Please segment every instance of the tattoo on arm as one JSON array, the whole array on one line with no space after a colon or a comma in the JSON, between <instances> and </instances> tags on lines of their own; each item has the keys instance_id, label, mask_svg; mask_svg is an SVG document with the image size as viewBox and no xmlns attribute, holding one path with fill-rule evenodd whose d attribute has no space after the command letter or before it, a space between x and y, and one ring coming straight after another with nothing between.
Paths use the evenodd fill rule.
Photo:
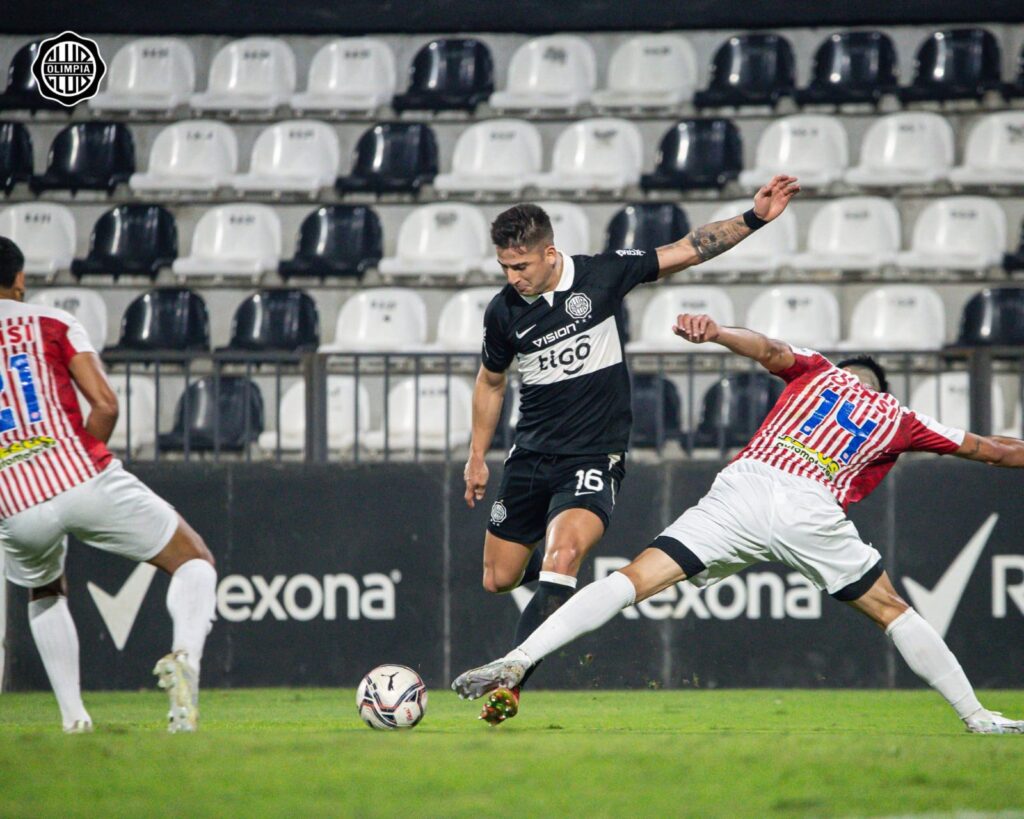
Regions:
<instances>
[{"instance_id":1,"label":"tattoo on arm","mask_svg":"<svg viewBox=\"0 0 1024 819\"><path fill-rule=\"evenodd\" d=\"M706 261L719 255L733 247L752 233L740 215L731 219L710 223L692 230L686 237L691 243L701 260Z\"/></svg>"},{"instance_id":2,"label":"tattoo on arm","mask_svg":"<svg viewBox=\"0 0 1024 819\"><path fill-rule=\"evenodd\" d=\"M978 453L981 447L982 442L982 438L976 435L973 448L968 454L968 457L972 457Z\"/></svg>"}]
</instances>

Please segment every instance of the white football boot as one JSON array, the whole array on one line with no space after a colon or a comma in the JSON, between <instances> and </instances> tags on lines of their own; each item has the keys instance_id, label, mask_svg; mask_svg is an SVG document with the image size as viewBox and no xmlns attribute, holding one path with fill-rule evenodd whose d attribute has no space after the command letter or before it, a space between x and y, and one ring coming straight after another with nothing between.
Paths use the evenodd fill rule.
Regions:
<instances>
[{"instance_id":1,"label":"white football boot","mask_svg":"<svg viewBox=\"0 0 1024 819\"><path fill-rule=\"evenodd\" d=\"M190 664L184 651L177 651L166 655L157 662L153 672L158 677L158 686L166 690L169 696L170 708L168 715L168 731L172 733L183 732L196 732L198 725L198 698L199 694L198 673Z\"/></svg>"},{"instance_id":2,"label":"white football boot","mask_svg":"<svg viewBox=\"0 0 1024 819\"><path fill-rule=\"evenodd\" d=\"M93 733L93 724L90 719L79 719L70 724L63 727L63 732L66 734L76 734Z\"/></svg>"},{"instance_id":3,"label":"white football boot","mask_svg":"<svg viewBox=\"0 0 1024 819\"><path fill-rule=\"evenodd\" d=\"M482 666L464 672L453 681L451 688L463 699L476 699L498 688L513 689L520 684L530 666L529 661L509 655Z\"/></svg>"},{"instance_id":4,"label":"white football boot","mask_svg":"<svg viewBox=\"0 0 1024 819\"><path fill-rule=\"evenodd\" d=\"M1005 717L999 712L983 710L963 720L968 732L987 734L1024 734L1024 720L1012 720Z\"/></svg>"}]
</instances>

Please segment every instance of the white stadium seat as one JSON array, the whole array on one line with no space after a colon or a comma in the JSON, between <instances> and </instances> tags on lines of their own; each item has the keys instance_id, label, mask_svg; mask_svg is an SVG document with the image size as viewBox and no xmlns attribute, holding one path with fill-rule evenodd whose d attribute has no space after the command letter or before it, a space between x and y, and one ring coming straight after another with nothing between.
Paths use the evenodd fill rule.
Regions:
<instances>
[{"instance_id":1,"label":"white stadium seat","mask_svg":"<svg viewBox=\"0 0 1024 819\"><path fill-rule=\"evenodd\" d=\"M773 338L778 338L799 347L808 347L824 351L832 350L838 345L840 320L838 303L835 296L827 288L810 285L778 286L762 293L754 300L747 313L746 326Z\"/></svg>"},{"instance_id":2,"label":"white stadium seat","mask_svg":"<svg viewBox=\"0 0 1024 819\"><path fill-rule=\"evenodd\" d=\"M130 379L130 393L128 388L129 380L125 374L117 373L107 376L119 400L120 414L109 444L116 450L137 452L142 447L153 445L156 440L156 387L153 379L133 372Z\"/></svg>"},{"instance_id":3,"label":"white stadium seat","mask_svg":"<svg viewBox=\"0 0 1024 819\"><path fill-rule=\"evenodd\" d=\"M553 150L551 172L537 175L531 182L544 191L619 191L639 182L643 160L643 144L639 130L631 121L615 118L594 118L580 121L568 126L558 137Z\"/></svg>"},{"instance_id":4,"label":"white stadium seat","mask_svg":"<svg viewBox=\"0 0 1024 819\"><path fill-rule=\"evenodd\" d=\"M463 378L440 375L424 375L417 378L403 378L389 391L387 411L387 437L383 428L369 431L365 437L365 448L375 451L394 450L406 451L411 450L440 451L468 444L471 431L472 389Z\"/></svg>"},{"instance_id":5,"label":"white stadium seat","mask_svg":"<svg viewBox=\"0 0 1024 819\"><path fill-rule=\"evenodd\" d=\"M306 430L305 382L299 379L285 391L281 398L278 416L280 439L277 430L267 430L260 434L258 441L260 448L268 452L276 452L279 445L282 452L304 451ZM328 380L327 415L328 447L333 450L343 450L351 448L355 441L357 425L356 410L356 378L345 375L329 375ZM358 429L360 437L370 429L370 397L365 381L360 380L358 387Z\"/></svg>"},{"instance_id":6,"label":"white stadium seat","mask_svg":"<svg viewBox=\"0 0 1024 819\"><path fill-rule=\"evenodd\" d=\"M967 372L948 372L926 377L913 389L908 406L913 410L929 416L948 426L965 430L970 430L970 405L969 376ZM1005 422L1005 402L1003 392L997 381L993 380L991 387L992 425L995 430L1000 430Z\"/></svg>"},{"instance_id":7,"label":"white stadium seat","mask_svg":"<svg viewBox=\"0 0 1024 819\"><path fill-rule=\"evenodd\" d=\"M346 301L338 315L334 342L320 347L323 352L382 352L417 351L425 345L427 337L427 314L423 299L414 290L407 288L371 288L357 293Z\"/></svg>"},{"instance_id":8,"label":"white stadium seat","mask_svg":"<svg viewBox=\"0 0 1024 819\"><path fill-rule=\"evenodd\" d=\"M524 44L514 53L509 66L507 88L490 96L490 106L498 110L518 110L573 109L589 101L596 85L596 59L593 48L587 40L575 35L550 35L536 38Z\"/></svg>"},{"instance_id":9,"label":"white stadium seat","mask_svg":"<svg viewBox=\"0 0 1024 819\"><path fill-rule=\"evenodd\" d=\"M268 205L235 203L216 207L204 213L197 224L192 238L191 255L174 261L172 269L177 276L245 276L257 278L265 272L277 269L282 250L281 227L276 211Z\"/></svg>"},{"instance_id":10,"label":"white stadium seat","mask_svg":"<svg viewBox=\"0 0 1024 819\"><path fill-rule=\"evenodd\" d=\"M960 186L1003 185L1024 185L1024 111L1008 111L988 115L982 118L974 125L967 139L963 166L954 168L949 175L951 181Z\"/></svg>"},{"instance_id":11,"label":"white stadium seat","mask_svg":"<svg viewBox=\"0 0 1024 819\"><path fill-rule=\"evenodd\" d=\"M121 48L110 63L105 90L88 101L91 108L104 111L169 111L187 102L195 87L195 66L193 54L186 43L180 39L155 37L134 40Z\"/></svg>"},{"instance_id":12,"label":"white stadium seat","mask_svg":"<svg viewBox=\"0 0 1024 819\"><path fill-rule=\"evenodd\" d=\"M795 253L797 242L796 220L791 209L787 209L777 218L726 252L701 264L699 268L702 272L713 272L730 271L743 273L773 271L777 269ZM713 222L732 218L750 208L750 200L736 200L717 208L708 221Z\"/></svg>"},{"instance_id":13,"label":"white stadium seat","mask_svg":"<svg viewBox=\"0 0 1024 819\"><path fill-rule=\"evenodd\" d=\"M489 303L499 291L492 287L480 287L463 290L455 294L446 302L439 317L436 341L431 345L434 349L453 352L475 352L480 350L482 343L484 313Z\"/></svg>"},{"instance_id":14,"label":"white stadium seat","mask_svg":"<svg viewBox=\"0 0 1024 819\"><path fill-rule=\"evenodd\" d=\"M539 202L538 205L542 207L548 215L552 224L555 244L559 251L567 255L587 255L591 253L591 245L590 224L585 211L579 205L563 202Z\"/></svg>"},{"instance_id":15,"label":"white stadium seat","mask_svg":"<svg viewBox=\"0 0 1024 819\"><path fill-rule=\"evenodd\" d=\"M849 164L849 152L846 131L836 117L817 114L798 114L777 119L763 132L757 146L755 167L742 172L739 177L739 184L750 187L761 187L775 175L783 173L798 177L801 185L809 188L826 186L840 179Z\"/></svg>"},{"instance_id":16,"label":"white stadium seat","mask_svg":"<svg viewBox=\"0 0 1024 819\"><path fill-rule=\"evenodd\" d=\"M227 184L238 168L238 147L234 132L230 126L214 120L189 120L170 125L159 132L151 147L147 172L133 173L128 182L132 190L142 192L175 191L213 191Z\"/></svg>"},{"instance_id":17,"label":"white stadium seat","mask_svg":"<svg viewBox=\"0 0 1024 819\"><path fill-rule=\"evenodd\" d=\"M192 95L190 102L193 108L201 110L222 111L271 110L288 103L295 90L296 80L295 57L289 46L282 40L263 37L251 37L232 42L222 48L215 56L210 69L207 92Z\"/></svg>"},{"instance_id":18,"label":"white stadium seat","mask_svg":"<svg viewBox=\"0 0 1024 819\"><path fill-rule=\"evenodd\" d=\"M859 165L847 171L844 177L848 183L866 187L892 187L908 185L929 185L946 178L954 161L954 135L950 125L942 115L929 112L902 112L881 117L873 123L865 135L861 148Z\"/></svg>"},{"instance_id":19,"label":"white stadium seat","mask_svg":"<svg viewBox=\"0 0 1024 819\"><path fill-rule=\"evenodd\" d=\"M727 292L721 288L687 285L659 287L647 304L639 327L639 340L627 343L626 348L629 352L710 353L723 353L728 351L720 345L711 343L697 345L684 340L673 333L672 329L680 313L706 313L723 325L735 325L735 316L733 303Z\"/></svg>"},{"instance_id":20,"label":"white stadium seat","mask_svg":"<svg viewBox=\"0 0 1024 819\"><path fill-rule=\"evenodd\" d=\"M51 278L59 271L69 269L76 251L76 226L74 217L68 208L60 204L40 202L29 202L10 206L0 213L0 235L8 237L18 245L25 258L25 273L32 275L39 275Z\"/></svg>"},{"instance_id":21,"label":"white stadium seat","mask_svg":"<svg viewBox=\"0 0 1024 819\"><path fill-rule=\"evenodd\" d=\"M371 38L338 38L323 46L315 55L310 66L306 91L293 95L290 106L297 111L351 111L370 112L390 102L396 91L396 71L394 54L385 42Z\"/></svg>"},{"instance_id":22,"label":"white stadium seat","mask_svg":"<svg viewBox=\"0 0 1024 819\"><path fill-rule=\"evenodd\" d=\"M1006 215L997 201L983 197L961 196L936 200L921 212L914 227L910 250L899 254L896 261L901 267L913 269L951 269L978 270L1001 263L1007 239Z\"/></svg>"},{"instance_id":23,"label":"white stadium seat","mask_svg":"<svg viewBox=\"0 0 1024 819\"><path fill-rule=\"evenodd\" d=\"M105 348L108 329L108 313L106 303L101 295L94 290L73 287L41 289L29 299L30 303L61 309L71 314L81 323L94 347L99 352Z\"/></svg>"},{"instance_id":24,"label":"white stadium seat","mask_svg":"<svg viewBox=\"0 0 1024 819\"><path fill-rule=\"evenodd\" d=\"M855 196L837 199L826 203L817 209L808 230L808 250L791 258L789 263L794 269L809 270L874 270L885 265L894 264L900 248L901 236L900 215L892 201L881 197Z\"/></svg>"},{"instance_id":25,"label":"white stadium seat","mask_svg":"<svg viewBox=\"0 0 1024 819\"><path fill-rule=\"evenodd\" d=\"M418 207L407 216L399 229L396 256L382 259L377 268L381 274L391 276L446 275L463 276L470 272L483 269L485 257L489 258L493 253L489 238L488 225L482 213L474 206L462 203L435 203Z\"/></svg>"},{"instance_id":26,"label":"white stadium seat","mask_svg":"<svg viewBox=\"0 0 1024 819\"><path fill-rule=\"evenodd\" d=\"M885 285L865 294L855 305L850 322L850 336L839 345L840 349L855 350L938 350L945 344L945 311L941 297L932 288L916 285Z\"/></svg>"},{"instance_id":27,"label":"white stadium seat","mask_svg":"<svg viewBox=\"0 0 1024 819\"><path fill-rule=\"evenodd\" d=\"M520 194L528 179L540 173L542 162L542 143L538 129L527 121L511 119L496 119L477 123L464 130L455 144L451 173L439 174L434 180L434 189L443 192L473 192L484 191L515 195Z\"/></svg>"},{"instance_id":28,"label":"white stadium seat","mask_svg":"<svg viewBox=\"0 0 1024 819\"><path fill-rule=\"evenodd\" d=\"M634 37L621 44L612 55L608 73L608 88L593 93L593 102L596 107L612 109L623 108L638 109L672 107L691 100L697 85L697 60L692 46L684 37L674 34L653 34Z\"/></svg>"},{"instance_id":29,"label":"white stadium seat","mask_svg":"<svg viewBox=\"0 0 1024 819\"><path fill-rule=\"evenodd\" d=\"M235 175L229 183L238 191L301 192L314 196L320 189L332 186L337 176L340 157L339 141L334 128L323 122L312 120L289 120L271 125L261 132L254 143L248 173Z\"/></svg>"}]
</instances>

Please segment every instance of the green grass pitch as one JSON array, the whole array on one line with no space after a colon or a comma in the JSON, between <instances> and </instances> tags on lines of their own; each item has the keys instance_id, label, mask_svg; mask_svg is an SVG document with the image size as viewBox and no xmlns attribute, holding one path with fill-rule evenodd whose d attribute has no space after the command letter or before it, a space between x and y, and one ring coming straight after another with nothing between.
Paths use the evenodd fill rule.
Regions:
<instances>
[{"instance_id":1,"label":"green grass pitch","mask_svg":"<svg viewBox=\"0 0 1024 819\"><path fill-rule=\"evenodd\" d=\"M48 694L0 695L0 817L81 816L292 816L724 816L894 816L974 813L1024 814L1024 736L968 736L941 698L929 691L750 691L526 692L520 716L495 730L476 720L477 704L460 701L447 690L433 690L425 722L411 732L373 732L357 719L353 690L270 690L204 691L199 735L167 735L162 722L167 701L159 692L89 694L86 700L98 728L93 735L66 737L60 734L55 703ZM1010 715L1024 714L1024 691L984 692L983 702Z\"/></svg>"}]
</instances>

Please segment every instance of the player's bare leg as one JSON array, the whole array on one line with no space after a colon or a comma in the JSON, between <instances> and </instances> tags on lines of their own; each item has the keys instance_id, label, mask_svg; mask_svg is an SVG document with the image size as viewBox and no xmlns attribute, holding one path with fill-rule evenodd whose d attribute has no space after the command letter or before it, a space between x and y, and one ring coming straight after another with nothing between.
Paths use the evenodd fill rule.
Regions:
<instances>
[{"instance_id":1,"label":"player's bare leg","mask_svg":"<svg viewBox=\"0 0 1024 819\"><path fill-rule=\"evenodd\" d=\"M492 593L506 593L523 584L537 578L524 576L534 550L534 546L503 539L488 531L485 536L483 563L483 588Z\"/></svg>"}]
</instances>

